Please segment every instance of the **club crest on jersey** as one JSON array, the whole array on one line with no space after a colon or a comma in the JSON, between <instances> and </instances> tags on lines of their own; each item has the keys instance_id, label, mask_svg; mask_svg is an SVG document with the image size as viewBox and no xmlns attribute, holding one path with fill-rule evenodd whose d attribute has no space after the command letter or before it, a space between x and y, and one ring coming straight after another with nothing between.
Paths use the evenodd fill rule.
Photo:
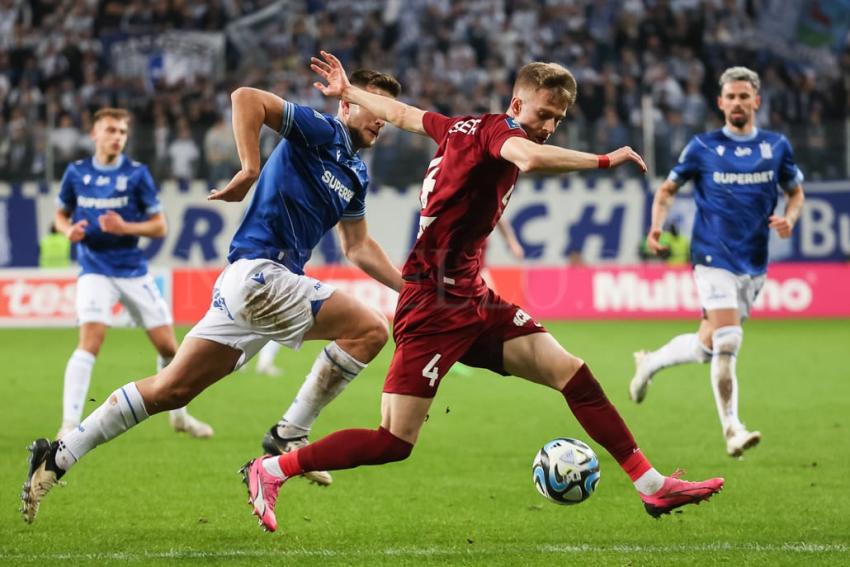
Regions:
<instances>
[{"instance_id":1,"label":"club crest on jersey","mask_svg":"<svg viewBox=\"0 0 850 567\"><path fill-rule=\"evenodd\" d=\"M752 154L752 152L751 148L747 147L742 147L738 146L740 147L736 147L735 152L734 151L736 157L741 157L748 156Z\"/></svg>"},{"instance_id":2,"label":"club crest on jersey","mask_svg":"<svg viewBox=\"0 0 850 567\"><path fill-rule=\"evenodd\" d=\"M116 179L116 183L115 188L119 191L123 191L127 190L128 180L127 176L119 175Z\"/></svg>"},{"instance_id":3,"label":"club crest on jersey","mask_svg":"<svg viewBox=\"0 0 850 567\"><path fill-rule=\"evenodd\" d=\"M717 154L720 156L723 156L725 152L725 146L721 145L720 145L716 147Z\"/></svg>"},{"instance_id":4,"label":"club crest on jersey","mask_svg":"<svg viewBox=\"0 0 850 567\"><path fill-rule=\"evenodd\" d=\"M773 155L772 153L772 149L771 145L767 142L761 142L759 146L761 157L764 159L772 159Z\"/></svg>"},{"instance_id":5,"label":"club crest on jersey","mask_svg":"<svg viewBox=\"0 0 850 567\"><path fill-rule=\"evenodd\" d=\"M509 128L513 129L517 128L521 128L521 127L517 121L512 117L508 116L505 120Z\"/></svg>"},{"instance_id":6,"label":"club crest on jersey","mask_svg":"<svg viewBox=\"0 0 850 567\"><path fill-rule=\"evenodd\" d=\"M90 183L91 179L91 175L89 174L87 174L82 177L83 184L87 186Z\"/></svg>"}]
</instances>

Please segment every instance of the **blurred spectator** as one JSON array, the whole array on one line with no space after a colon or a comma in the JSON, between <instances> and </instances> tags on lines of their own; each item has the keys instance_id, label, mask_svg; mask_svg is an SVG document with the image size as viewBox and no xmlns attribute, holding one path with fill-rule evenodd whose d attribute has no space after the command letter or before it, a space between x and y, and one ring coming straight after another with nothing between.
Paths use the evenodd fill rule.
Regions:
<instances>
[{"instance_id":1,"label":"blurred spectator","mask_svg":"<svg viewBox=\"0 0 850 567\"><path fill-rule=\"evenodd\" d=\"M238 168L239 164L236 145L231 126L223 117L219 116L218 120L206 133L204 139L204 154L206 165L206 176L209 187L214 187L218 182L228 182Z\"/></svg>"},{"instance_id":2,"label":"blurred spectator","mask_svg":"<svg viewBox=\"0 0 850 567\"><path fill-rule=\"evenodd\" d=\"M75 160L79 154L79 142L80 132L74 125L71 116L67 114L62 114L59 119L56 127L50 130L48 135L48 139L50 147L53 152L54 166L54 176L61 177L63 171L70 162Z\"/></svg>"},{"instance_id":3,"label":"blurred spectator","mask_svg":"<svg viewBox=\"0 0 850 567\"><path fill-rule=\"evenodd\" d=\"M177 137L168 145L168 155L170 162L170 170L171 176L179 181L182 189L188 186L188 182L195 178L197 174L197 168L201 154L197 144L192 137L192 134L187 121L183 119L178 122Z\"/></svg>"},{"instance_id":4,"label":"blurred spectator","mask_svg":"<svg viewBox=\"0 0 850 567\"><path fill-rule=\"evenodd\" d=\"M728 66L744 64L763 74L762 105L757 124L782 130L795 146L801 168L823 177L848 177L846 157L834 149L847 146L846 120L850 111L850 48L838 56L834 71L817 72L767 48L759 28L784 15L765 12L775 3L753 0L501 1L297 0L0 0L0 113L9 133L0 140L1 167L24 177L36 174L20 162L40 155L32 126L56 112L62 132L50 132L46 143L58 168L72 153L66 114L87 141L86 115L102 105L128 106L134 113L131 146L134 157L154 165L156 175L196 173L202 161L199 148L203 146L209 177L227 169L221 152L232 151L224 142L216 117L229 115L229 93L242 84L268 89L294 101L335 114L336 103L325 99L313 88L308 59L319 47L335 51L348 67L373 66L398 75L404 87L402 99L417 104L429 99L434 110L449 114L504 110L507 105L516 68L532 59L555 60L572 69L580 81L579 100L553 141L586 150L598 142L624 139L641 150L643 118L653 119L657 131L699 131L718 123L716 77ZM394 144L381 144L369 157L375 167L375 184L417 185L428 158L402 134ZM678 139L656 136L656 154L666 159L679 152ZM279 138L266 128L262 135L262 156L267 157ZM643 95L650 95L654 107L648 118L641 107ZM23 117L28 128L23 132L11 127ZM600 132L616 121L614 133ZM188 120L188 137L181 121Z\"/></svg>"}]
</instances>

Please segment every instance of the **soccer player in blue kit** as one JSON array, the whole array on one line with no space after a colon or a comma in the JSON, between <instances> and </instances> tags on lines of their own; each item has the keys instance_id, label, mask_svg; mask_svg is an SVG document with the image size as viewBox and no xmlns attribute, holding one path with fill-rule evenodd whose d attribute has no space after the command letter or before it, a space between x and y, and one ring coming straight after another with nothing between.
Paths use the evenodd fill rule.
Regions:
<instances>
[{"instance_id":1,"label":"soccer player in blue kit","mask_svg":"<svg viewBox=\"0 0 850 567\"><path fill-rule=\"evenodd\" d=\"M297 350L304 340L329 340L282 420L267 433L262 443L265 450L276 455L306 444L306 436L319 413L379 352L388 339L386 319L374 309L327 284L304 275L304 265L321 237L336 225L346 257L370 276L397 291L402 285L401 275L378 243L369 236L365 216L365 198L370 177L357 151L374 145L385 122L359 105L341 102L334 117L256 89L240 88L233 93L233 127L242 168L223 190L211 193L210 200L241 201L256 182L252 200L232 241L227 266L215 282L210 310L181 343L174 360L156 375L120 387L76 428L55 443L39 438L30 445L30 465L21 497L24 520L32 523L43 497L81 457L97 446L112 439L155 413L183 406L201 392L251 359L271 339ZM401 87L392 76L362 69L352 75L352 82L374 94L397 97ZM280 132L283 138L260 172L259 134L264 124ZM328 474L317 470L316 482L330 484Z\"/></svg>"},{"instance_id":2,"label":"soccer player in blue kit","mask_svg":"<svg viewBox=\"0 0 850 567\"><path fill-rule=\"evenodd\" d=\"M769 231L774 228L782 239L790 237L804 203L803 175L794 162L792 148L783 135L755 127L755 114L760 104L758 74L744 67L731 67L719 79L721 90L717 105L725 116L725 125L722 129L695 136L684 149L677 164L655 194L652 209L652 222L647 238L650 249L656 253L664 249L659 240L670 205L680 186L692 180L695 185L696 216L692 234L691 257L695 281L704 314L697 333L679 335L656 351L635 353L636 371L630 385L630 396L637 404L643 401L653 376L663 368L690 362L711 362L711 382L728 454L736 458L760 442L761 432L747 430L739 417L736 360L743 338L742 326L764 282L767 268ZM774 214L778 199L778 186L786 195L785 215Z\"/></svg>"},{"instance_id":3,"label":"soccer player in blue kit","mask_svg":"<svg viewBox=\"0 0 850 567\"><path fill-rule=\"evenodd\" d=\"M167 228L155 184L147 167L128 158L122 152L127 141L130 116L125 109L103 108L95 113L92 135L95 145L95 155L69 164L62 179L54 225L76 245L81 272L76 286L76 309L79 328L79 343L66 365L63 394L63 419L57 439L79 426L94 364L112 319L112 307L119 300L139 327L143 327L157 352L157 366L160 370L174 358L177 346L170 309L149 272L143 252L138 246L139 237L163 238ZM195 418L183 408L170 410L169 420L173 429L201 438L213 436L213 428Z\"/></svg>"}]
</instances>

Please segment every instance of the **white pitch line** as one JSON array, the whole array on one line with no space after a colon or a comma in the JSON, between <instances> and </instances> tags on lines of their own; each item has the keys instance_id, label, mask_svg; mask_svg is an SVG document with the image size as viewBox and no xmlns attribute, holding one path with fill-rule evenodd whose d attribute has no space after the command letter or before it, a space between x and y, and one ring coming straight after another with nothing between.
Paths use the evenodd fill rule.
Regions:
<instances>
[{"instance_id":1,"label":"white pitch line","mask_svg":"<svg viewBox=\"0 0 850 567\"><path fill-rule=\"evenodd\" d=\"M36 554L0 554L0 560L19 561L40 561L73 560L104 561L108 560L123 561L165 559L204 559L310 557L442 556L500 555L509 552L520 553L608 553L641 554L742 551L755 552L776 552L804 554L849 553L850 546L841 544L820 544L799 542L778 544L740 543L718 543L687 545L614 545L610 546L588 545L559 545L555 544L532 546L485 545L477 547L473 544L466 548L433 546L343 550L321 549L230 550L212 551L174 550L158 552L58 553Z\"/></svg>"}]
</instances>

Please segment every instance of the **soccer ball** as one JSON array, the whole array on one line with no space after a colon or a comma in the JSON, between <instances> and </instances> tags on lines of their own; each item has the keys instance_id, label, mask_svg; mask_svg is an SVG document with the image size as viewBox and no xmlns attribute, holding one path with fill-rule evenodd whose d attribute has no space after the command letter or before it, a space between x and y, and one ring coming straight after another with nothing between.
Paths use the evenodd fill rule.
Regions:
<instances>
[{"instance_id":1,"label":"soccer ball","mask_svg":"<svg viewBox=\"0 0 850 567\"><path fill-rule=\"evenodd\" d=\"M582 441L570 438L557 438L547 443L535 456L532 466L533 481L538 492L551 501L563 505L578 504L589 498L595 490L600 478L598 458L592 449Z\"/></svg>"}]
</instances>

